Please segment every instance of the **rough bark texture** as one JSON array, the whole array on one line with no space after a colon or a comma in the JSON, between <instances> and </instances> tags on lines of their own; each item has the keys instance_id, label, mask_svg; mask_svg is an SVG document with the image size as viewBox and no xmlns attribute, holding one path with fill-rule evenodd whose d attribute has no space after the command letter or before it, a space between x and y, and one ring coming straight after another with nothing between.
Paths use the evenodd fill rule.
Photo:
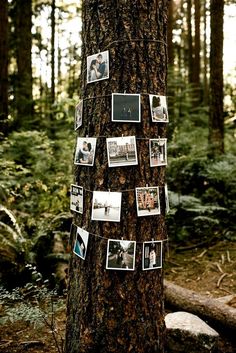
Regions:
<instances>
[{"instance_id":1,"label":"rough bark texture","mask_svg":"<svg viewBox=\"0 0 236 353\"><path fill-rule=\"evenodd\" d=\"M32 0L16 0L15 3L15 27L16 49L17 71L16 103L17 113L17 117L14 123L14 128L17 129L22 126L27 127L30 122L33 112L32 87L32 77L31 54L32 36L31 32L32 22Z\"/></svg>"},{"instance_id":2,"label":"rough bark texture","mask_svg":"<svg viewBox=\"0 0 236 353\"><path fill-rule=\"evenodd\" d=\"M210 60L210 105L209 128L209 155L213 157L223 153L224 151L224 128L223 105L223 24L224 4L224 0L211 0L210 6L211 22L211 37Z\"/></svg>"},{"instance_id":3,"label":"rough bark texture","mask_svg":"<svg viewBox=\"0 0 236 353\"><path fill-rule=\"evenodd\" d=\"M79 136L104 136L98 138L94 167L75 167L75 179L78 184L89 190L114 191L131 190L122 193L121 223L91 221L92 193L86 191L84 199L85 207L84 214L77 216L75 222L90 232L106 238L134 240L139 242L166 238L164 196L164 187L160 187L161 215L137 218L134 187L150 185L163 185L165 180L165 167L150 168L148 145L148 138L160 136L165 137L166 127L162 124L155 124L151 122L148 93L165 95L166 81L167 47L161 42L151 42L146 39L167 41L167 0L152 0L148 1L140 0L129 1L99 0L84 1L82 13L83 24L82 39L82 76L81 80L84 101L83 124L79 131ZM85 262L73 255L71 259L68 304L68 316L65 348L67 353L103 353L107 352L132 353L146 353L163 352L164 338L163 277L162 270L142 271L142 244L138 242L136 250L136 271L113 271L105 269L107 241L91 235ZM106 141L104 137L121 136L134 135L142 139L137 139L138 166L132 166L109 168L107 162ZM124 93L142 93L142 123L111 123L111 92ZM109 48L110 60L110 79L86 85L86 57ZM106 97L87 99L101 95Z\"/></svg>"},{"instance_id":4,"label":"rough bark texture","mask_svg":"<svg viewBox=\"0 0 236 353\"><path fill-rule=\"evenodd\" d=\"M1 8L0 15L0 54L1 52L0 59L0 132L4 134L7 129L8 107L8 0L0 0L0 10Z\"/></svg>"},{"instance_id":5,"label":"rough bark texture","mask_svg":"<svg viewBox=\"0 0 236 353\"><path fill-rule=\"evenodd\" d=\"M203 319L211 323L213 326L225 331L236 332L236 309L225 304L216 299L206 297L195 292L179 286L167 281L164 282L165 295L165 299L166 305L179 310L184 311L190 312L197 315Z\"/></svg>"}]
</instances>

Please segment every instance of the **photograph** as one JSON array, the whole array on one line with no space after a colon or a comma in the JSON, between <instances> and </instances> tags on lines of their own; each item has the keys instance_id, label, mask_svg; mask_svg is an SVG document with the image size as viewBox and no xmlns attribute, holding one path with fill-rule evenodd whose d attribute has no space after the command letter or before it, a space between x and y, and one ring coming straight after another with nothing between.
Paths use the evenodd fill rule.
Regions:
<instances>
[{"instance_id":1,"label":"photograph","mask_svg":"<svg viewBox=\"0 0 236 353\"><path fill-rule=\"evenodd\" d=\"M166 183L164 188L165 194L165 209L166 213L169 213L170 211L169 199L168 190L167 184Z\"/></svg>"},{"instance_id":2,"label":"photograph","mask_svg":"<svg viewBox=\"0 0 236 353\"><path fill-rule=\"evenodd\" d=\"M112 167L124 166L133 165L137 165L138 163L137 155L136 142L135 136L126 136L122 137L106 138L107 144L108 163L109 167Z\"/></svg>"},{"instance_id":3,"label":"photograph","mask_svg":"<svg viewBox=\"0 0 236 353\"><path fill-rule=\"evenodd\" d=\"M157 187L144 187L136 188L136 195L137 215L140 216L144 216L159 215L160 213L159 189L159 187L155 186Z\"/></svg>"},{"instance_id":4,"label":"photograph","mask_svg":"<svg viewBox=\"0 0 236 353\"><path fill-rule=\"evenodd\" d=\"M83 214L83 187L81 187L77 185L71 184L70 191L70 210Z\"/></svg>"},{"instance_id":5,"label":"photograph","mask_svg":"<svg viewBox=\"0 0 236 353\"><path fill-rule=\"evenodd\" d=\"M122 193L120 192L98 191L95 191L93 192L92 213L91 218L92 220L103 221L120 222L121 205L121 201Z\"/></svg>"},{"instance_id":6,"label":"photograph","mask_svg":"<svg viewBox=\"0 0 236 353\"><path fill-rule=\"evenodd\" d=\"M94 162L95 153L96 147L96 138L91 138L87 137L85 138L81 137L77 137L77 141L75 155L74 164L78 165L93 166Z\"/></svg>"},{"instance_id":7,"label":"photograph","mask_svg":"<svg viewBox=\"0 0 236 353\"><path fill-rule=\"evenodd\" d=\"M168 122L168 113L166 100L166 96L156 95L149 95L150 107L152 119L152 122Z\"/></svg>"},{"instance_id":8,"label":"photograph","mask_svg":"<svg viewBox=\"0 0 236 353\"><path fill-rule=\"evenodd\" d=\"M149 140L150 160L150 166L153 167L167 165L167 139L165 138L158 138L156 139L151 139Z\"/></svg>"},{"instance_id":9,"label":"photograph","mask_svg":"<svg viewBox=\"0 0 236 353\"><path fill-rule=\"evenodd\" d=\"M143 243L143 256L142 269L145 270L150 270L155 269L162 268L162 241L149 241Z\"/></svg>"},{"instance_id":10,"label":"photograph","mask_svg":"<svg viewBox=\"0 0 236 353\"><path fill-rule=\"evenodd\" d=\"M73 251L76 255L84 260L86 256L87 249L89 236L89 233L83 229L73 224L72 227L72 232L75 233L75 241Z\"/></svg>"},{"instance_id":11,"label":"photograph","mask_svg":"<svg viewBox=\"0 0 236 353\"><path fill-rule=\"evenodd\" d=\"M141 113L140 98L140 94L131 94L113 93L112 96L112 121L115 122L137 122L137 123L141 121Z\"/></svg>"},{"instance_id":12,"label":"photograph","mask_svg":"<svg viewBox=\"0 0 236 353\"><path fill-rule=\"evenodd\" d=\"M82 123L83 107L83 100L82 100L76 105L75 110L75 114L74 129L77 130L81 125L82 127Z\"/></svg>"},{"instance_id":13,"label":"photograph","mask_svg":"<svg viewBox=\"0 0 236 353\"><path fill-rule=\"evenodd\" d=\"M109 239L108 242L107 250L106 269L115 270L128 270L133 271L135 267L135 257L136 243L135 241L121 240L115 240Z\"/></svg>"},{"instance_id":14,"label":"photograph","mask_svg":"<svg viewBox=\"0 0 236 353\"><path fill-rule=\"evenodd\" d=\"M87 83L90 83L106 79L110 78L109 77L109 51L103 51L105 52L100 52L87 57Z\"/></svg>"}]
</instances>

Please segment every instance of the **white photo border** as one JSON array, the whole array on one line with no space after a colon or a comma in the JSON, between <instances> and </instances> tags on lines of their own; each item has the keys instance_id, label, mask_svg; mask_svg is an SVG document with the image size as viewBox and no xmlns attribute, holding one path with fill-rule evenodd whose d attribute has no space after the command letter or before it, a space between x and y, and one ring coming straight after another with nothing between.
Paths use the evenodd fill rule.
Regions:
<instances>
[{"instance_id":1,"label":"white photo border","mask_svg":"<svg viewBox=\"0 0 236 353\"><path fill-rule=\"evenodd\" d=\"M109 79L110 72L109 67L110 62L109 57L109 50L106 50L102 52L98 52L94 54L87 56L86 64L87 66L87 75L86 73L87 84L88 84L104 80ZM89 67L88 69L89 61L91 65L90 58L92 57L96 58L99 54L103 55L105 52L107 56L107 75L108 76L104 77L94 80L89 80Z\"/></svg>"},{"instance_id":2,"label":"white photo border","mask_svg":"<svg viewBox=\"0 0 236 353\"><path fill-rule=\"evenodd\" d=\"M141 95L139 94L135 94L117 93L112 93L112 111L111 115L112 119L111 118L112 122L130 123L140 123L141 121ZM124 120L126 119L120 120L114 119L114 97L116 96L134 96L138 97L139 111L139 120Z\"/></svg>"},{"instance_id":3,"label":"white photo border","mask_svg":"<svg viewBox=\"0 0 236 353\"><path fill-rule=\"evenodd\" d=\"M110 222L120 222L121 214L122 196L122 192L118 192L102 191L93 191L92 208L91 216L91 220L95 221ZM104 193L105 196L105 193L108 194L109 197L112 197L112 194L117 194L118 197L119 195L119 218L117 219L113 219L105 218L107 217L100 219L102 218L94 218L94 205L96 197L96 194L94 193ZM107 207L109 207L108 205Z\"/></svg>"},{"instance_id":4,"label":"white photo border","mask_svg":"<svg viewBox=\"0 0 236 353\"><path fill-rule=\"evenodd\" d=\"M126 271L133 271L135 270L136 252L136 241L130 240L112 239L108 239L107 246L106 264L106 269L109 270ZM130 242L134 243L133 261L133 267L131 268L125 268L109 267L108 264L109 250L109 246L110 242L123 242L121 241L126 242Z\"/></svg>"},{"instance_id":5,"label":"white photo border","mask_svg":"<svg viewBox=\"0 0 236 353\"><path fill-rule=\"evenodd\" d=\"M108 164L109 168L116 167L125 166L123 167L129 166L138 165L137 147L136 140L136 136L125 136L121 137L114 137L106 138L107 150ZM130 163L124 163L126 162L121 163L117 163L115 164L111 162L110 158L109 147L108 143L113 140L114 141L118 139L128 139L129 137L129 139L134 138L134 147L135 157L135 161L134 161Z\"/></svg>"},{"instance_id":6,"label":"white photo border","mask_svg":"<svg viewBox=\"0 0 236 353\"><path fill-rule=\"evenodd\" d=\"M70 187L70 209L72 212L76 212L82 214L83 214L83 209L84 203L83 196L84 198L83 187L75 184L71 184ZM81 189L82 193L81 198L82 196L82 211L77 210L72 208L71 205L72 207L72 198L71 200L72 194L72 188L75 187L79 189Z\"/></svg>"},{"instance_id":7,"label":"white photo border","mask_svg":"<svg viewBox=\"0 0 236 353\"><path fill-rule=\"evenodd\" d=\"M167 102L167 96L161 95L157 95L149 94L149 101L151 117L153 123L168 123L169 121L169 116ZM159 97L160 99L163 98L165 99L165 107L164 107L166 110L167 114L167 118L165 119L154 120L153 117L152 108L153 104L152 103L153 97Z\"/></svg>"},{"instance_id":8,"label":"white photo border","mask_svg":"<svg viewBox=\"0 0 236 353\"><path fill-rule=\"evenodd\" d=\"M93 137L82 137L78 136L76 142L75 154L74 159L74 164L76 165L87 166L92 167L94 165L96 150L97 138ZM83 142L84 141L89 143L89 142L93 140L95 142L94 147L93 145L94 149L92 163L82 163L76 162L76 158L79 152L79 142Z\"/></svg>"},{"instance_id":9,"label":"white photo border","mask_svg":"<svg viewBox=\"0 0 236 353\"><path fill-rule=\"evenodd\" d=\"M76 131L82 126L83 116L83 100L82 100L78 102L75 107L75 111L74 124L74 130ZM78 121L77 116L77 110L81 105L81 117L80 121L81 120L80 124L77 124Z\"/></svg>"},{"instance_id":10,"label":"white photo border","mask_svg":"<svg viewBox=\"0 0 236 353\"><path fill-rule=\"evenodd\" d=\"M139 217L154 216L159 215L161 214L160 203L160 193L159 186L148 186L146 187L136 187L135 190L136 198L136 202L137 216ZM152 189L156 189L157 191L157 196L158 208L156 212L154 213L147 212L146 214L140 214L141 211L139 210L138 203L138 192L139 190L143 190L145 189L147 190Z\"/></svg>"},{"instance_id":11,"label":"white photo border","mask_svg":"<svg viewBox=\"0 0 236 353\"><path fill-rule=\"evenodd\" d=\"M150 163L150 167L154 167L165 166L167 165L167 138L152 138L154 139L149 139L149 151ZM165 154L164 158L165 162L164 163L160 163L156 165L153 165L152 160L151 151L152 153L151 149L151 145L152 141L156 141L159 142L164 141L165 149Z\"/></svg>"},{"instance_id":12,"label":"white photo border","mask_svg":"<svg viewBox=\"0 0 236 353\"><path fill-rule=\"evenodd\" d=\"M76 228L76 236L74 241L73 252L74 254L83 260L85 260L87 253L89 238L89 232L75 225L74 225ZM78 233L82 239L82 240L85 244L85 251L84 256L83 256L76 252L76 250L75 250L78 237ZM79 232L81 232L86 238L86 240L84 240L82 236Z\"/></svg>"},{"instance_id":13,"label":"white photo border","mask_svg":"<svg viewBox=\"0 0 236 353\"><path fill-rule=\"evenodd\" d=\"M151 240L153 241L149 241L143 242L142 257L142 269L143 271L150 270L154 270L159 269L163 267L163 241L161 240ZM145 250L145 244L158 244L156 243L160 243L161 246L160 251L160 266L153 267L149 268L145 268Z\"/></svg>"}]
</instances>

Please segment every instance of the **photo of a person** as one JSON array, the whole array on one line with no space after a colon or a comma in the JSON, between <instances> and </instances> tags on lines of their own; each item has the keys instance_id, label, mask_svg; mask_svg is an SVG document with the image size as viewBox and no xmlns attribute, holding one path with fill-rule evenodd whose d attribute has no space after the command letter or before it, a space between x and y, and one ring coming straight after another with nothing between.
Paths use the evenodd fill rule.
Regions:
<instances>
[{"instance_id":1,"label":"photo of a person","mask_svg":"<svg viewBox=\"0 0 236 353\"><path fill-rule=\"evenodd\" d=\"M124 136L122 137L106 138L107 143L108 163L109 167L127 166L130 165L137 165L138 163L136 144L136 140L135 136Z\"/></svg>"},{"instance_id":2,"label":"photo of a person","mask_svg":"<svg viewBox=\"0 0 236 353\"><path fill-rule=\"evenodd\" d=\"M77 130L81 125L82 127L82 123L83 107L83 100L82 100L76 105L75 110L75 114L74 129Z\"/></svg>"},{"instance_id":3,"label":"photo of a person","mask_svg":"<svg viewBox=\"0 0 236 353\"><path fill-rule=\"evenodd\" d=\"M98 53L87 57L87 83L90 83L106 79L110 78L109 77L109 52L107 51L103 51L105 52Z\"/></svg>"},{"instance_id":4,"label":"photo of a person","mask_svg":"<svg viewBox=\"0 0 236 353\"><path fill-rule=\"evenodd\" d=\"M162 241L151 241L147 242L144 242L143 245L143 264L142 266L143 270L150 270L160 268L162 268Z\"/></svg>"},{"instance_id":5,"label":"photo of a person","mask_svg":"<svg viewBox=\"0 0 236 353\"><path fill-rule=\"evenodd\" d=\"M113 93L112 96L112 121L115 122L135 122L137 123L141 121L141 111L140 98L140 94L131 94Z\"/></svg>"},{"instance_id":6,"label":"photo of a person","mask_svg":"<svg viewBox=\"0 0 236 353\"><path fill-rule=\"evenodd\" d=\"M99 191L95 191L93 192L92 213L91 218L92 220L103 221L120 222L121 202L122 193L120 192Z\"/></svg>"},{"instance_id":7,"label":"photo of a person","mask_svg":"<svg viewBox=\"0 0 236 353\"><path fill-rule=\"evenodd\" d=\"M109 239L108 242L107 251L106 268L112 270L134 270L135 264L135 259L136 243L135 241L121 240L115 240Z\"/></svg>"},{"instance_id":8,"label":"photo of a person","mask_svg":"<svg viewBox=\"0 0 236 353\"><path fill-rule=\"evenodd\" d=\"M150 139L149 141L150 161L150 166L153 167L167 165L167 139L165 138L159 138L157 139Z\"/></svg>"},{"instance_id":9,"label":"photo of a person","mask_svg":"<svg viewBox=\"0 0 236 353\"><path fill-rule=\"evenodd\" d=\"M79 227L74 224L72 224L72 230L71 228L72 234L75 234L75 239L73 251L76 255L84 260L85 260L87 250L89 235L89 233L83 229Z\"/></svg>"},{"instance_id":10,"label":"photo of a person","mask_svg":"<svg viewBox=\"0 0 236 353\"><path fill-rule=\"evenodd\" d=\"M96 147L96 138L84 138L78 137L77 140L75 156L74 160L74 164L81 165L93 166L94 162L95 153Z\"/></svg>"},{"instance_id":11,"label":"photo of a person","mask_svg":"<svg viewBox=\"0 0 236 353\"><path fill-rule=\"evenodd\" d=\"M168 113L166 100L166 96L154 95L149 95L150 107L152 119L153 122L168 122Z\"/></svg>"},{"instance_id":12,"label":"photo of a person","mask_svg":"<svg viewBox=\"0 0 236 353\"><path fill-rule=\"evenodd\" d=\"M159 215L160 213L159 189L159 187L139 187L141 188L136 188L136 199L137 213L138 217L142 216L146 216Z\"/></svg>"},{"instance_id":13,"label":"photo of a person","mask_svg":"<svg viewBox=\"0 0 236 353\"><path fill-rule=\"evenodd\" d=\"M71 210L82 214L83 212L83 187L79 187L81 186L71 184L70 193L70 208Z\"/></svg>"}]
</instances>

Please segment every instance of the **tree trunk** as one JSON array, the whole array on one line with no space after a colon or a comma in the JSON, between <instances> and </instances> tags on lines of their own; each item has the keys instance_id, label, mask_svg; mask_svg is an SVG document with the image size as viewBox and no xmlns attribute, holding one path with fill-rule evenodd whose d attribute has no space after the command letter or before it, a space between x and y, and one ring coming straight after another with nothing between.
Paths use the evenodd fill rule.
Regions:
<instances>
[{"instance_id":1,"label":"tree trunk","mask_svg":"<svg viewBox=\"0 0 236 353\"><path fill-rule=\"evenodd\" d=\"M203 81L204 89L203 87L204 104L207 106L209 103L209 81L208 77L209 67L208 53L207 34L207 19L208 13L207 15L208 10L206 2L204 2L204 31L203 50L203 66L204 64L203 77L204 75Z\"/></svg>"},{"instance_id":2,"label":"tree trunk","mask_svg":"<svg viewBox=\"0 0 236 353\"><path fill-rule=\"evenodd\" d=\"M187 35L188 41L188 77L189 83L193 83L193 45L192 40L193 42L192 31L192 22L191 24L192 16L192 0L187 0L187 27L188 31Z\"/></svg>"},{"instance_id":3,"label":"tree trunk","mask_svg":"<svg viewBox=\"0 0 236 353\"><path fill-rule=\"evenodd\" d=\"M194 19L195 26L194 45L194 57L193 74L194 94L194 105L198 107L200 100L200 50L200 13L201 7L200 0L194 0L194 6L195 10Z\"/></svg>"},{"instance_id":4,"label":"tree trunk","mask_svg":"<svg viewBox=\"0 0 236 353\"><path fill-rule=\"evenodd\" d=\"M164 137L166 133L166 124L156 124L151 122L148 93L165 95L166 89L167 41L167 18L168 0L133 1L89 0L83 3L82 16L83 25L82 38L82 55L81 82L84 101L83 124L78 133L82 137L87 135L98 138L94 167L80 166L75 168L75 181L84 188L84 196L85 209L83 215L78 214L74 219L77 225L86 229L90 234L87 253L85 261L73 255L70 264L70 270L65 353L106 353L111 352L128 353L163 353L164 339L163 274L162 269L142 272L142 242L166 238L164 196L165 167L150 168L148 145L148 139L154 137ZM87 190L108 191L122 191L122 201L121 218L120 223L91 221L91 213L92 193ZM110 168L107 163L106 138L123 136L137 136L138 165ZM123 239L137 241L135 271L106 270L107 239ZM119 123L111 122L111 93L125 93L141 93L142 111L142 123ZM160 185L161 215L137 218L135 195L135 187ZM86 85L86 57L109 48L110 64L110 79Z\"/></svg>"},{"instance_id":5,"label":"tree trunk","mask_svg":"<svg viewBox=\"0 0 236 353\"><path fill-rule=\"evenodd\" d=\"M51 15L51 104L53 104L55 100L55 11L56 7L55 4L55 0L52 0Z\"/></svg>"},{"instance_id":6,"label":"tree trunk","mask_svg":"<svg viewBox=\"0 0 236 353\"><path fill-rule=\"evenodd\" d=\"M212 325L224 331L228 330L236 332L236 309L230 306L223 303L217 299L209 298L187 289L174 284L168 281L164 281L165 297L165 301L167 305L173 308L184 311L190 312L199 316L203 319L208 321L212 323Z\"/></svg>"},{"instance_id":7,"label":"tree trunk","mask_svg":"<svg viewBox=\"0 0 236 353\"><path fill-rule=\"evenodd\" d=\"M16 48L17 72L16 102L17 113L17 117L14 123L14 128L18 129L22 126L27 128L29 126L33 112L32 84L31 48L32 44L32 36L31 32L32 22L32 0L16 0L15 3L15 26Z\"/></svg>"},{"instance_id":8,"label":"tree trunk","mask_svg":"<svg viewBox=\"0 0 236 353\"><path fill-rule=\"evenodd\" d=\"M209 127L209 156L214 157L223 153L224 153L224 127L223 104L223 26L224 4L224 0L211 0L210 4L211 22L211 37L210 60L210 104Z\"/></svg>"},{"instance_id":9,"label":"tree trunk","mask_svg":"<svg viewBox=\"0 0 236 353\"><path fill-rule=\"evenodd\" d=\"M0 54L1 52L0 59L0 83L1 81L0 88L0 134L6 135L5 134L7 130L8 110L8 0L0 0L0 6L1 10L0 13Z\"/></svg>"}]
</instances>

